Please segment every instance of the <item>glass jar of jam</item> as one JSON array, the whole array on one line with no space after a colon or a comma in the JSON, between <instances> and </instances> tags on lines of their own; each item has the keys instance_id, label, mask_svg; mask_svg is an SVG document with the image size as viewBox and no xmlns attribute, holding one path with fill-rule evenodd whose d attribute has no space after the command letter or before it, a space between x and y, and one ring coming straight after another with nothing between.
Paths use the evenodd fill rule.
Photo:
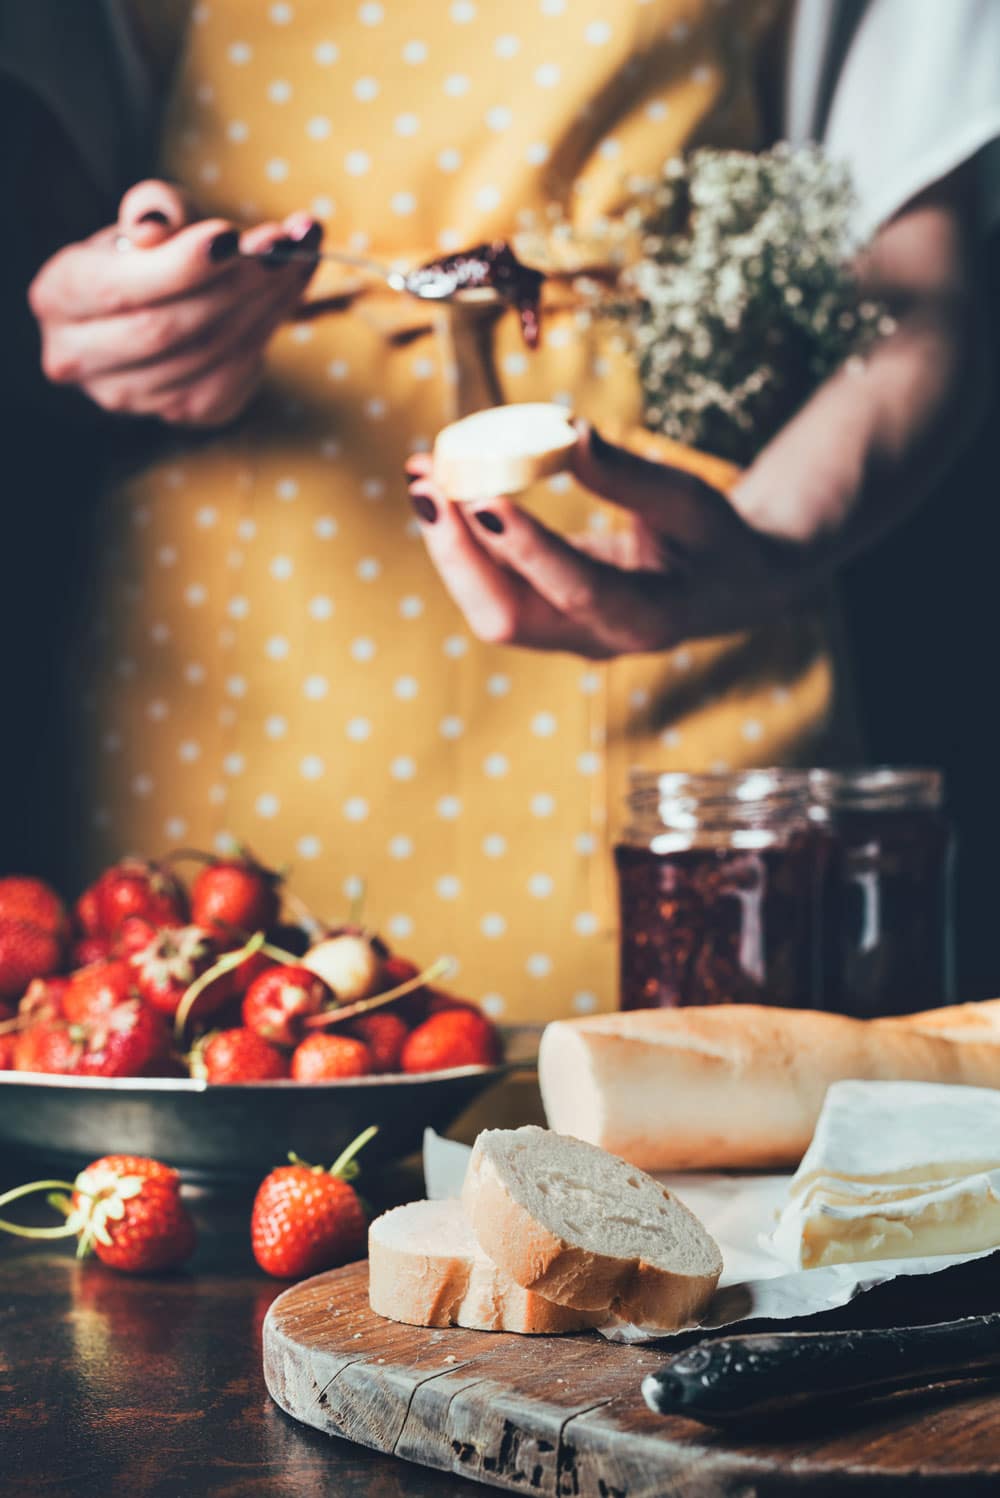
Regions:
<instances>
[{"instance_id":1,"label":"glass jar of jam","mask_svg":"<svg viewBox=\"0 0 1000 1498\"><path fill-rule=\"evenodd\" d=\"M944 806L943 776L934 769L877 767L848 770L814 770L811 777L815 821L828 841L823 904L824 1007L860 1017L902 1014L954 1002L953 903L955 836Z\"/></svg>"},{"instance_id":2,"label":"glass jar of jam","mask_svg":"<svg viewBox=\"0 0 1000 1498\"><path fill-rule=\"evenodd\" d=\"M630 823L615 851L619 885L621 940L620 1007L627 1009L743 1002L788 1007L816 1007L819 1001L819 922L823 847L810 816L810 782L808 772L770 768L730 774L633 773L629 799Z\"/></svg>"}]
</instances>

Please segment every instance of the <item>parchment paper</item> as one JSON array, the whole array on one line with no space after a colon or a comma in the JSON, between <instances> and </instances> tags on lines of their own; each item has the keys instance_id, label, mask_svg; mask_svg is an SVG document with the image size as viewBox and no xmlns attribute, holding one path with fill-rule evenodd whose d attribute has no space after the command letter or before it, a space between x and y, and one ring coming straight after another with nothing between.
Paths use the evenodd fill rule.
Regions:
<instances>
[{"instance_id":1,"label":"parchment paper","mask_svg":"<svg viewBox=\"0 0 1000 1498\"><path fill-rule=\"evenodd\" d=\"M808 1270L793 1270L770 1249L767 1241L786 1198L791 1175L743 1175L734 1173L660 1175L656 1177L697 1215L722 1250L724 1267L717 1291L698 1327L716 1329L752 1319L788 1319L805 1317L843 1306L864 1292L895 1277L930 1274L1000 1252L988 1250L972 1254L886 1260L830 1266ZM428 1197L439 1199L459 1196L470 1152L469 1146L442 1138L429 1128L424 1135L424 1169ZM599 1330L610 1340L628 1342L664 1339L664 1333L613 1320Z\"/></svg>"}]
</instances>

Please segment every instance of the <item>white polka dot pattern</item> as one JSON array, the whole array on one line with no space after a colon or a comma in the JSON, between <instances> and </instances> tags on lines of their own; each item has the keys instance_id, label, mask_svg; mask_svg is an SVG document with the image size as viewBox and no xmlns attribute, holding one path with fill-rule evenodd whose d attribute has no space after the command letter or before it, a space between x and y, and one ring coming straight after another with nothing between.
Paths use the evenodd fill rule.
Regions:
<instances>
[{"instance_id":1,"label":"white polka dot pattern","mask_svg":"<svg viewBox=\"0 0 1000 1498\"><path fill-rule=\"evenodd\" d=\"M165 839L228 850L239 836L276 864L293 863L292 885L325 917L340 919L355 900L376 927L426 960L449 948L488 1013L516 1019L608 1007L615 998L612 886L604 856L627 762L683 767L689 755L741 765L791 743L802 712L798 681L708 710L695 699L713 644L609 668L564 655L502 650L476 640L425 558L420 526L406 508L402 469L407 453L426 450L464 392L448 346L426 331L387 344L376 299L360 315L335 313L286 325L269 345L266 393L242 423L187 446L129 482L108 525L106 613L98 625L90 732L97 766L81 804L88 848L158 852ZM431 7L349 0L338 8L302 0L213 0L193 6L159 170L190 188L201 210L254 223L306 209L324 222L327 243L397 263L523 228L547 233L569 217L614 211L628 170L656 170L682 130L706 123L720 93L719 21L714 0L445 0ZM621 359L584 316L547 314L539 351L528 353L512 316L494 329L497 385L504 399L547 399L620 426L634 409ZM606 536L619 522L563 473L540 485L530 501L558 532ZM745 95L729 95L736 144L753 137Z\"/></svg>"}]
</instances>

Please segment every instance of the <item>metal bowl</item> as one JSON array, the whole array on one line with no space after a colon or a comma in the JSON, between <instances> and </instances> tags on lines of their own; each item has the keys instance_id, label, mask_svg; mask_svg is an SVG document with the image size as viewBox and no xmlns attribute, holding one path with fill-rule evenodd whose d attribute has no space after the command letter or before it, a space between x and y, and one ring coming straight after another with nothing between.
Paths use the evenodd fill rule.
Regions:
<instances>
[{"instance_id":1,"label":"metal bowl","mask_svg":"<svg viewBox=\"0 0 1000 1498\"><path fill-rule=\"evenodd\" d=\"M35 1160L46 1174L74 1172L101 1154L126 1151L156 1157L178 1168L188 1181L212 1184L256 1182L272 1166L286 1162L290 1149L312 1163L330 1164L344 1146L372 1123L380 1130L365 1150L365 1161L396 1159L420 1149L424 1127L443 1131L487 1088L512 1071L533 1065L539 1031L527 1026L503 1030L505 1063L491 1067L466 1067L416 1075L388 1074L312 1083L286 1080L235 1085L212 1084L189 1078L88 1078L0 1070L0 1149Z\"/></svg>"},{"instance_id":2,"label":"metal bowl","mask_svg":"<svg viewBox=\"0 0 1000 1498\"><path fill-rule=\"evenodd\" d=\"M282 1081L220 1086L192 1079L107 1079L0 1072L0 1139L5 1150L36 1158L46 1173L72 1174L102 1154L124 1151L156 1157L178 1168L187 1180L218 1183L260 1177L276 1164L285 1163L290 1149L311 1162L329 1164L362 1129L373 1123L380 1130L365 1151L365 1160L398 1158L419 1148L424 1126L445 1130L469 1103L508 1069L473 1067L416 1076L392 1075L351 1078L329 1083Z\"/></svg>"}]
</instances>

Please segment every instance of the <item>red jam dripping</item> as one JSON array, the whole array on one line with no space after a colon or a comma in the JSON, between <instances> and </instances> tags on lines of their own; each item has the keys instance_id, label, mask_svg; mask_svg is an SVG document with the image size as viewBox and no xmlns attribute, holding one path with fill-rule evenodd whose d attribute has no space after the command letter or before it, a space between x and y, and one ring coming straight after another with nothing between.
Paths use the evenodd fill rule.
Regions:
<instances>
[{"instance_id":1,"label":"red jam dripping","mask_svg":"<svg viewBox=\"0 0 1000 1498\"><path fill-rule=\"evenodd\" d=\"M537 347L540 330L540 301L543 273L519 262L507 240L497 240L430 261L408 276L409 288L418 292L421 284L446 283L455 291L487 289L492 291L503 301L518 310L525 344L531 348Z\"/></svg>"}]
</instances>

